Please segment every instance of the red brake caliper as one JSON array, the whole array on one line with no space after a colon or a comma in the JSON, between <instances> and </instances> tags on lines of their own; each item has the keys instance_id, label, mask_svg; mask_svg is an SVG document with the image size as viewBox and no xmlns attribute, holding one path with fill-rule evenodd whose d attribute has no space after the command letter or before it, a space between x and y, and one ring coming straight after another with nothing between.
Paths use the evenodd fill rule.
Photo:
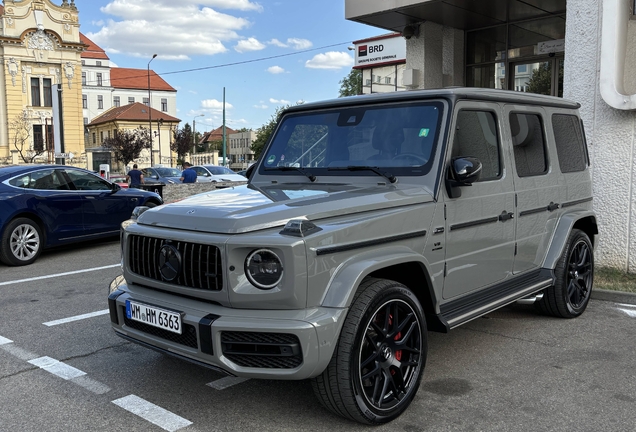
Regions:
<instances>
[{"instance_id":1,"label":"red brake caliper","mask_svg":"<svg viewBox=\"0 0 636 432\"><path fill-rule=\"evenodd\" d=\"M401 361L402 354L402 350L398 350L394 353L396 360ZM401 332L399 332L394 338L396 341L400 339L401 337ZM392 315L389 315L389 325L393 324L392 323ZM391 374L393 375L395 374L395 370L391 370Z\"/></svg>"}]
</instances>

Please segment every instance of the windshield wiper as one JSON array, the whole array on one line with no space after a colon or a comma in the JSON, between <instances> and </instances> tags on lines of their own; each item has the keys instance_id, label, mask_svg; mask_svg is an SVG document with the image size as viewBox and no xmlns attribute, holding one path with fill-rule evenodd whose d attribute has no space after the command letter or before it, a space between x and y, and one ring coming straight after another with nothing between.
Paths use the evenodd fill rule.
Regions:
<instances>
[{"instance_id":1,"label":"windshield wiper","mask_svg":"<svg viewBox=\"0 0 636 432\"><path fill-rule=\"evenodd\" d=\"M344 170L353 171L371 171L378 175L383 177L387 179L390 183L394 183L398 180L394 175L387 171L383 171L378 168L380 167L364 166L348 166L346 167L332 167L327 169L330 171Z\"/></svg>"},{"instance_id":2,"label":"windshield wiper","mask_svg":"<svg viewBox=\"0 0 636 432\"><path fill-rule=\"evenodd\" d=\"M311 182L315 182L316 180L316 176L306 171L299 167L289 166L279 166L281 167L265 168L265 171L297 171L306 176Z\"/></svg>"}]
</instances>

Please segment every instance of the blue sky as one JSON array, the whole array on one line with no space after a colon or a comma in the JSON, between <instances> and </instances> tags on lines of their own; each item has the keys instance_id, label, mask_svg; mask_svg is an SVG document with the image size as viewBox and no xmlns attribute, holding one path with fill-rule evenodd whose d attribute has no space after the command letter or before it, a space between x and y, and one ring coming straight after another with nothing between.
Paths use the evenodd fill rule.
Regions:
<instances>
[{"instance_id":1,"label":"blue sky","mask_svg":"<svg viewBox=\"0 0 636 432\"><path fill-rule=\"evenodd\" d=\"M190 124L197 114L197 130L208 130L221 126L223 87L226 87L226 124L235 129L246 127L256 129L269 120L276 107L299 101L314 101L337 97L340 80L348 74L353 64L354 52L347 49L352 41L387 33L383 30L345 20L343 0L75 0L80 13L80 30L106 51L112 61L120 67L145 68L154 53L159 54L150 66L177 90L177 117ZM287 56L231 66L181 73L171 72L250 61L283 55Z\"/></svg>"}]
</instances>

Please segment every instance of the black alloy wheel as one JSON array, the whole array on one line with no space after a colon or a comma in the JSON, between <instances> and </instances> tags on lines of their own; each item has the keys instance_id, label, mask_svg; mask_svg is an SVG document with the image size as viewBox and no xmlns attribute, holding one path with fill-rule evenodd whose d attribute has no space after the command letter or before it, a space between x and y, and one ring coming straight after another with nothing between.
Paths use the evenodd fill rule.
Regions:
<instances>
[{"instance_id":1,"label":"black alloy wheel","mask_svg":"<svg viewBox=\"0 0 636 432\"><path fill-rule=\"evenodd\" d=\"M415 294L406 286L391 280L369 278L359 286L346 317L330 362L322 374L312 379L313 390L320 403L334 413L357 422L368 424L379 424L386 423L396 418L405 411L416 395L425 366L427 351L427 333L423 310Z\"/></svg>"}]
</instances>

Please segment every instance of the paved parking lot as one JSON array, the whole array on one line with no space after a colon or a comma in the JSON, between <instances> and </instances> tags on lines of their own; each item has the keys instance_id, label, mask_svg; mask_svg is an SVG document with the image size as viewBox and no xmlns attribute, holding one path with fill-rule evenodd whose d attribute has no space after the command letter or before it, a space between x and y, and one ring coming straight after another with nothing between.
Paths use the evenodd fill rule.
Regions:
<instances>
[{"instance_id":1,"label":"paved parking lot","mask_svg":"<svg viewBox=\"0 0 636 432\"><path fill-rule=\"evenodd\" d=\"M370 429L333 416L318 404L307 381L296 382L240 380L159 354L116 337L110 329L106 299L108 282L119 273L119 245L114 240L47 252L32 266L16 268L0 267L0 431L149 431L153 430L208 431L256 430L261 431L350 431ZM511 306L476 320L448 334L429 333L429 356L422 386L411 408L395 422L373 430L388 431L633 431L636 424L636 392L634 342L636 331L636 305L623 302L593 300L585 314L576 320L563 320L536 315L531 307Z\"/></svg>"}]
</instances>

